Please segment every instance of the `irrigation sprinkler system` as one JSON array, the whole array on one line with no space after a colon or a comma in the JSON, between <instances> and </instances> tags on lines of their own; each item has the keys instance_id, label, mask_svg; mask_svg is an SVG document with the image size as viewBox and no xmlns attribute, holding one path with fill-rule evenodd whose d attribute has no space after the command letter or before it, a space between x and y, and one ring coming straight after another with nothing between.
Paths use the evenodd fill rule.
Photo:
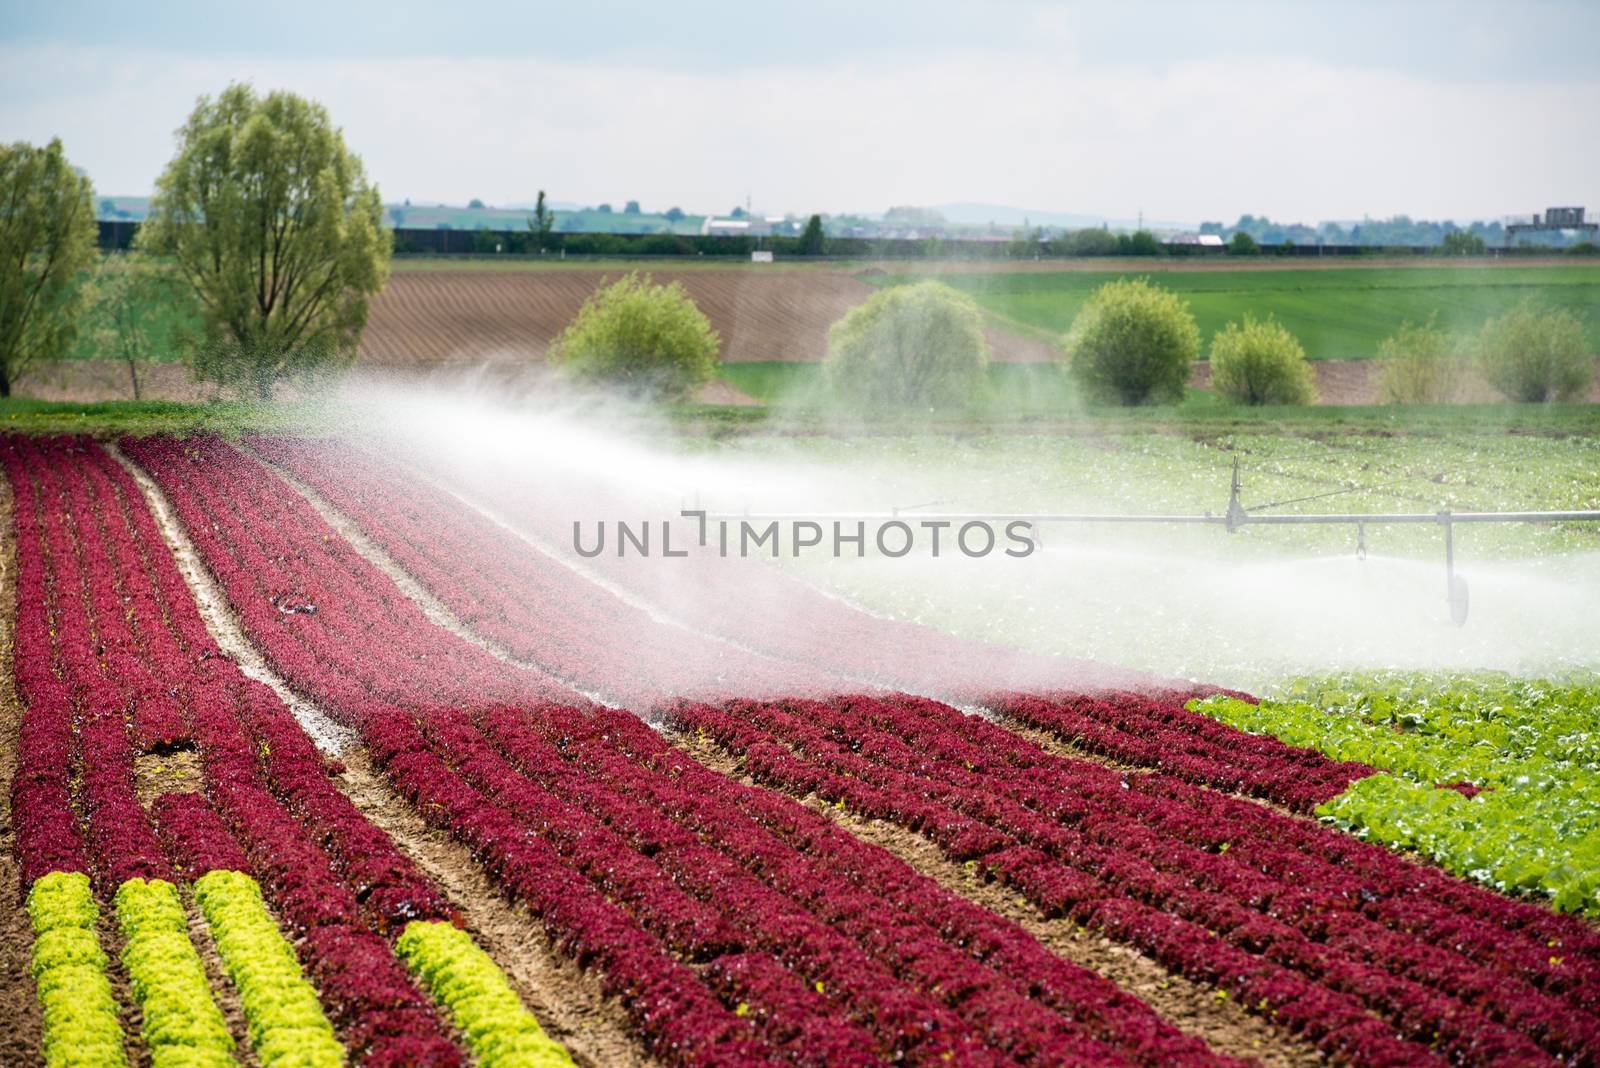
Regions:
<instances>
[{"instance_id":1,"label":"irrigation sprinkler system","mask_svg":"<svg viewBox=\"0 0 1600 1068\"><path fill-rule=\"evenodd\" d=\"M1357 530L1357 557L1366 558L1366 527L1383 524L1433 524L1442 528L1447 599L1451 623L1462 627L1467 620L1470 598L1467 580L1456 571L1453 528L1458 524L1511 523L1600 522L1600 510L1528 511L1476 511L1454 512L1445 507L1433 512L1353 513L1262 513L1265 509L1351 492L1363 487L1354 487L1246 508L1242 503L1239 459L1234 458L1228 507L1221 513L1181 514L1063 513L965 513L920 511L926 505L892 509L886 513L809 513L804 515L765 513L710 513L706 518L734 520L773 520L882 521L915 519L936 522L1027 523L1035 529L1052 524L1165 524L1222 526L1232 534L1248 526L1313 525L1354 525Z\"/></svg>"}]
</instances>

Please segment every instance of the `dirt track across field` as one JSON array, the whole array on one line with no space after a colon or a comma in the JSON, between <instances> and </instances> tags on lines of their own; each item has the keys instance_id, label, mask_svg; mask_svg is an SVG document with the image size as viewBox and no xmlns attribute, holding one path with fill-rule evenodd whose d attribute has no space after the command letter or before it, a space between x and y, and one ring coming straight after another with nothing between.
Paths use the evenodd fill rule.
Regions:
<instances>
[{"instance_id":1,"label":"dirt track across field","mask_svg":"<svg viewBox=\"0 0 1600 1068\"><path fill-rule=\"evenodd\" d=\"M622 272L583 268L571 270L473 271L456 269L396 271L373 304L361 348L361 363L370 367L416 367L539 358L598 285ZM650 272L656 282L680 282L721 337L723 361L734 363L765 361L819 361L825 356L827 331L834 322L877 290L843 270L772 271L730 270L665 270ZM991 329L988 334L994 358L1003 362L1035 362L1055 358L1052 348L1041 342Z\"/></svg>"}]
</instances>

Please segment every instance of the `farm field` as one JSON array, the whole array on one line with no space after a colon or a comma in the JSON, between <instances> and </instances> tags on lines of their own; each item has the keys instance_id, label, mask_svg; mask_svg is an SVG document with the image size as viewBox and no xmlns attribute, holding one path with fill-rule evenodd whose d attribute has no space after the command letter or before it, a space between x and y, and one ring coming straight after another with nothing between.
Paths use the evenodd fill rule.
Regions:
<instances>
[{"instance_id":1,"label":"farm field","mask_svg":"<svg viewBox=\"0 0 1600 1068\"><path fill-rule=\"evenodd\" d=\"M1251 527L1231 535L1217 528L1048 528L1044 556L1001 566L958 561L798 562L807 578L882 613L923 621L966 637L1044 651L1072 649L1077 655L1248 688L1262 687L1337 660L1349 667L1382 668L1406 662L1555 673L1593 666L1594 630L1579 624L1600 573L1600 543L1593 525L1504 525L1456 529L1456 559L1486 617L1464 632L1438 626L1443 605L1442 538L1433 527L1368 527L1363 559L1352 527ZM786 439L752 434L719 447L751 462L824 466L851 492L848 508L954 512L1051 510L1135 514L1220 514L1226 507L1232 462L1240 460L1243 506L1288 514L1600 508L1600 459L1593 430L1547 434L1496 431L1486 412L1443 408L1441 423L1427 429L1414 414L1404 423L1310 420L1288 422L1207 422L1067 434L972 435L958 440L885 437L865 451L849 438ZM751 507L760 511L764 497L754 489Z\"/></svg>"},{"instance_id":2,"label":"farm field","mask_svg":"<svg viewBox=\"0 0 1600 1068\"><path fill-rule=\"evenodd\" d=\"M1582 262L1560 265L1536 264L1451 266L1429 265L1248 269L1232 263L1185 270L1118 269L966 271L951 267L937 271L938 279L971 295L986 309L1012 323L1051 335L1063 334L1090 293L1106 281L1148 274L1189 302L1206 346L1218 329L1248 312L1259 318L1271 313L1299 339L1310 360L1359 360L1374 357L1381 341L1407 320L1418 324L1436 314L1439 327L1453 331L1471 331L1528 296L1586 316L1591 350L1600 353L1600 325L1591 312L1600 305L1600 264ZM862 276L878 286L922 279L921 272L896 273L891 266L886 273Z\"/></svg>"},{"instance_id":3,"label":"farm field","mask_svg":"<svg viewBox=\"0 0 1600 1068\"><path fill-rule=\"evenodd\" d=\"M1200 264L1185 260L994 264L748 264L621 261L575 265L535 261L401 259L372 307L360 354L360 367L375 371L426 371L488 364L498 375L538 365L550 343L600 282L635 269L651 272L660 281L680 281L721 336L725 381L759 403L811 407L822 404L820 370L829 326L879 287L934 276L971 294L992 316L986 332L994 362L987 408L1026 416L1074 411L1080 405L1050 365L1059 358L1055 345L1090 291L1110 279L1151 274L1189 300L1206 341L1218 327L1246 313L1275 315L1301 340L1313 365L1320 403L1368 405L1379 400L1373 357L1379 342L1405 321L1421 322L1436 312L1441 326L1468 331L1529 295L1588 316L1590 342L1600 352L1600 325L1588 311L1600 305L1600 265L1578 263L1365 264L1358 266L1275 264L1242 269L1232 262ZM19 386L25 394L56 400L93 401L132 396L125 366L90 358L95 343L85 336L68 361L31 371ZM208 400L217 389L191 381L174 352L160 352L140 373L148 396L181 401ZM1462 400L1481 403L1498 399L1485 383L1469 382ZM1199 364L1190 385L1203 393L1209 383L1208 367ZM1600 380L1588 399L1600 402Z\"/></svg>"},{"instance_id":4,"label":"farm field","mask_svg":"<svg viewBox=\"0 0 1600 1068\"><path fill-rule=\"evenodd\" d=\"M825 356L827 327L872 293L872 288L846 272L808 269L767 272L748 268L681 270L669 264L626 264L615 269L445 270L397 270L373 305L360 360L366 367L411 367L541 359L545 348L576 314L585 299L606 279L633 269L647 270L657 282L680 282L721 336L723 360L729 363L778 360L819 361ZM1050 359L1049 350L1037 342L992 332L990 340L1002 360Z\"/></svg>"},{"instance_id":5,"label":"farm field","mask_svg":"<svg viewBox=\"0 0 1600 1068\"><path fill-rule=\"evenodd\" d=\"M639 269L683 281L705 310L720 331L743 315L762 323L790 322L797 351L774 357L772 347L729 350L730 363L769 359L819 360L820 345L800 329L807 320L777 318L814 302L827 323L871 292L862 285L884 286L934 277L968 293L1024 337L1049 339L1066 332L1087 294L1110 279L1149 275L1189 300L1206 343L1219 327L1245 313L1276 316L1299 338L1312 360L1362 360L1374 356L1379 342L1406 320L1421 322L1434 313L1444 328L1470 330L1528 295L1582 314L1600 305L1600 264L1541 260L1522 262L1469 261L1462 263L1383 261L1361 265L1287 263L1240 266L1238 261L1206 262L1158 259L997 264L930 263L792 264L678 264L671 261L625 261L581 269L544 262L399 261L393 277L406 299L374 305L374 324L385 314L399 315L411 302L438 298L435 280L427 291L404 282L408 276L464 276L499 279L484 286L484 301L497 302L529 289L503 280L527 275L549 280L549 301L571 301L574 281ZM1600 324L1590 318L1590 338L1600 352ZM1024 360L1038 357L997 351L997 360ZM544 313L522 310L530 324Z\"/></svg>"},{"instance_id":6,"label":"farm field","mask_svg":"<svg viewBox=\"0 0 1600 1068\"><path fill-rule=\"evenodd\" d=\"M914 21L855 5L458 6L422 40L390 9L93 10L37 3L0 26L0 280L0 1068L1600 1068L1600 230L1592 139L1546 136L1600 93L1600 4L1471 5L1460 14L1322 2L1272 5L923 5ZM1480 130L1529 134L1469 166L1460 150Z\"/></svg>"},{"instance_id":7,"label":"farm field","mask_svg":"<svg viewBox=\"0 0 1600 1068\"><path fill-rule=\"evenodd\" d=\"M1547 683L1410 674L1321 677L1251 699L1058 631L1050 643L965 627L932 581L924 604L893 603L876 564L848 601L827 593L837 576L705 553L669 561L565 550L573 519L649 509L683 491L797 493L821 469L842 506L876 500L936 476L957 507L1007 508L1040 498L1171 509L1212 505L1217 473L1242 454L1252 501L1364 486L1340 507L1594 506L1600 495L1592 433L1512 435L1456 427L1433 439L1141 433L1064 438L875 439L871 464L850 439L687 439L609 455L600 481L578 463L527 470L526 450L504 441L486 459L446 447L455 427L446 411L410 448L334 436L3 437L5 602L0 622L12 669L0 691L11 839L6 842L6 1063L95 1064L1235 1064L1591 1063L1600 1053L1600 948L1593 843L1600 685L1571 666ZM1511 561L1593 556L1592 531L1560 528L1470 542L1462 554ZM1018 617L957 569L971 617ZM1306 549L1297 533L1241 550L1253 556ZM1478 723L1490 724L1492 747L1469 744ZM1386 551L1422 554L1421 537ZM1175 633L1152 619L1154 646Z\"/></svg>"}]
</instances>

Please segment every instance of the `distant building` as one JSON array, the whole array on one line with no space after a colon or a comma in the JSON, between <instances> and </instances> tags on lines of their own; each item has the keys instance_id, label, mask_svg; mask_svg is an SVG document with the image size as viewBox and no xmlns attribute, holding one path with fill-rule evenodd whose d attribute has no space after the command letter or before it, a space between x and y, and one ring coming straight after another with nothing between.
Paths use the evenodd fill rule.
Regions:
<instances>
[{"instance_id":1,"label":"distant building","mask_svg":"<svg viewBox=\"0 0 1600 1068\"><path fill-rule=\"evenodd\" d=\"M1177 233L1169 236L1163 240L1163 244L1171 245L1194 246L1209 248L1224 248L1224 242L1220 234L1208 233L1203 234L1185 233Z\"/></svg>"},{"instance_id":2,"label":"distant building","mask_svg":"<svg viewBox=\"0 0 1600 1068\"><path fill-rule=\"evenodd\" d=\"M702 236L769 236L772 232L772 225L765 219L748 219L715 218L707 216L703 221L700 232Z\"/></svg>"}]
</instances>

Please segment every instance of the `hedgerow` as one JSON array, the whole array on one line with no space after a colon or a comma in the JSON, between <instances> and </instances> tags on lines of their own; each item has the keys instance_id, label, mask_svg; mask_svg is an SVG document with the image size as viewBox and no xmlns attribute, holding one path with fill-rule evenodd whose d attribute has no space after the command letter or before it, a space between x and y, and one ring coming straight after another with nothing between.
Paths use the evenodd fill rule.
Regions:
<instances>
[{"instance_id":1,"label":"hedgerow","mask_svg":"<svg viewBox=\"0 0 1600 1068\"><path fill-rule=\"evenodd\" d=\"M229 978L238 991L253 1048L263 1068L292 1065L296 1068L339 1068L344 1054L309 982L304 978L294 952L267 912L257 882L242 873L218 870L207 873L195 883L195 894Z\"/></svg>"},{"instance_id":2,"label":"hedgerow","mask_svg":"<svg viewBox=\"0 0 1600 1068\"><path fill-rule=\"evenodd\" d=\"M1194 703L1191 707L1239 729L1314 748L1336 759L1359 761L1392 773L1365 778L1315 809L1318 814L1358 836L1427 854L1451 870L1505 891L1546 895L1557 909L1600 916L1600 690L1591 684L1567 685L1494 676L1454 677L1447 683L1417 675L1374 675L1297 681L1280 697L1253 705L1221 696Z\"/></svg>"},{"instance_id":3,"label":"hedgerow","mask_svg":"<svg viewBox=\"0 0 1600 1068\"><path fill-rule=\"evenodd\" d=\"M187 920L175 886L164 880L132 879L118 889L114 901L118 924L125 940L121 958L143 1017L142 1031L153 1065L173 1064L193 1068L233 1065L234 1041L211 994L206 974L187 932Z\"/></svg>"},{"instance_id":4,"label":"hedgerow","mask_svg":"<svg viewBox=\"0 0 1600 1068\"><path fill-rule=\"evenodd\" d=\"M442 921L416 921L408 925L395 945L398 954L421 979L435 1000L447 1009L451 1018L463 1034L480 1068L537 1068L573 1064L566 1050L547 1036L533 1016L522 1005L497 965L464 931Z\"/></svg>"},{"instance_id":5,"label":"hedgerow","mask_svg":"<svg viewBox=\"0 0 1600 1068\"><path fill-rule=\"evenodd\" d=\"M94 930L99 915L86 874L54 871L36 880L28 894L27 905L34 936L31 969L42 1011L43 1051L46 1068L116 1068L127 1065L117 1007L105 972L107 961Z\"/></svg>"}]
</instances>

